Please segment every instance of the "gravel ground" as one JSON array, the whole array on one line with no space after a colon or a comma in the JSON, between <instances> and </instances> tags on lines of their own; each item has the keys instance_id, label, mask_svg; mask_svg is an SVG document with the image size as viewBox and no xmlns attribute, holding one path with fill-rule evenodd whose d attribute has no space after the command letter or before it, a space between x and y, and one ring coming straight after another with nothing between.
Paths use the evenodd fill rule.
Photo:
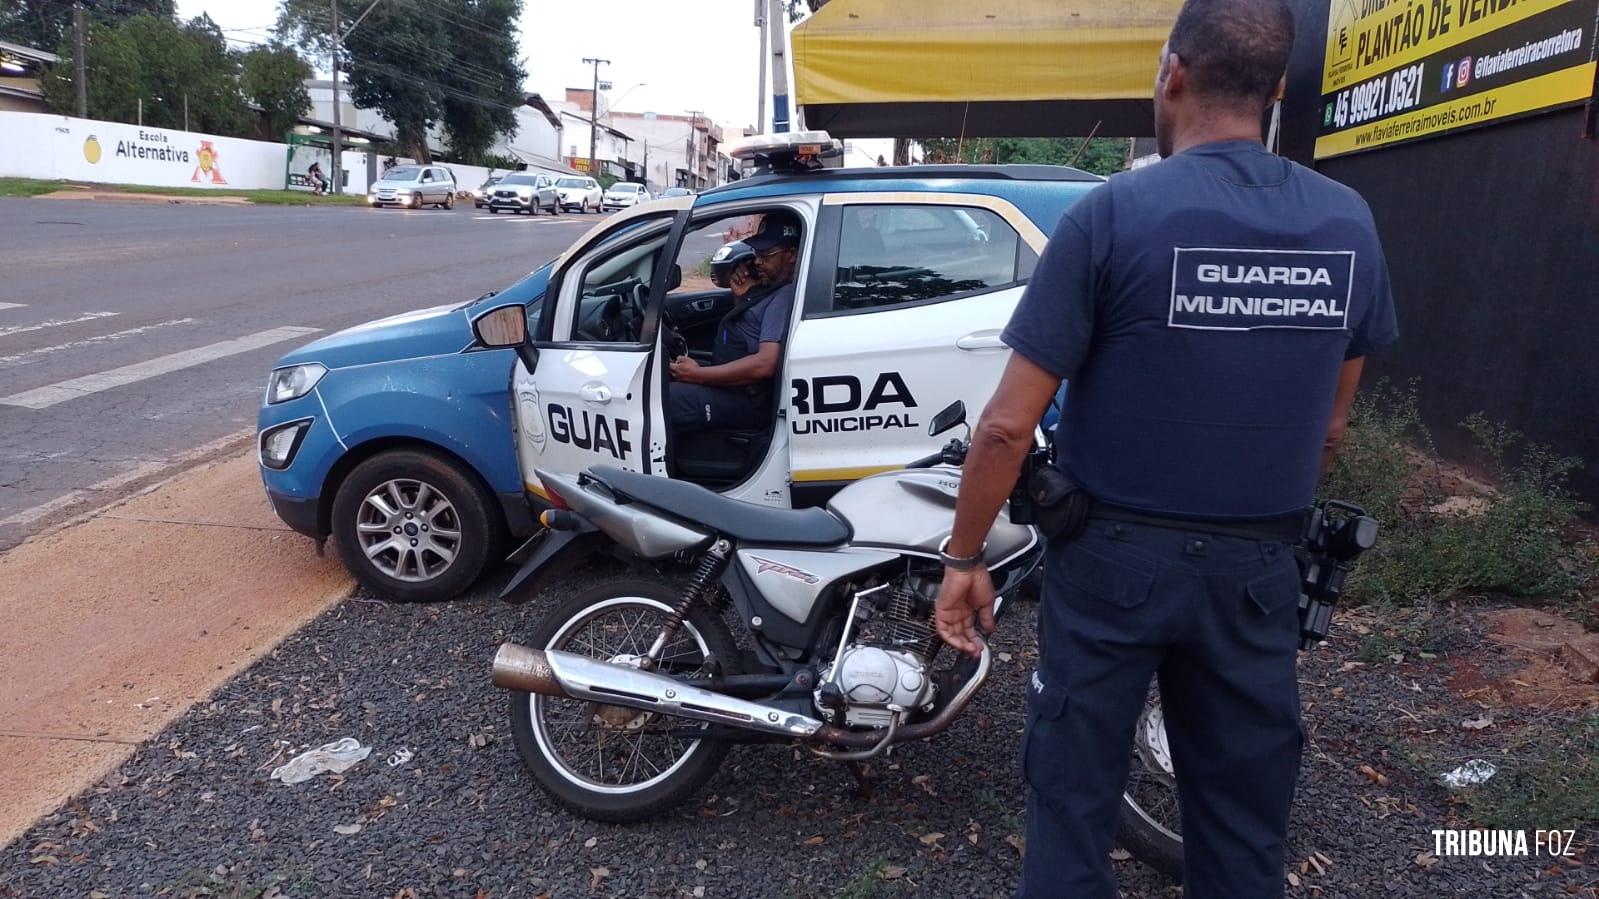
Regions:
<instances>
[{"instance_id":1,"label":"gravel ground","mask_svg":"<svg viewBox=\"0 0 1599 899\"><path fill-rule=\"evenodd\" d=\"M505 697L488 684L488 662L498 641L526 632L550 599L515 608L481 595L457 602L422 606L353 598L324 615L139 750L120 770L46 818L0 854L0 897L221 896L225 897L620 896L624 897L997 896L1008 894L1018 873L1022 799L1015 759L1032 651L1033 606L1019 603L992 642L1000 655L991 684L950 732L873 765L870 798L861 798L847 769L777 745L737 748L704 793L665 819L629 826L602 826L556 811L533 786L510 743ZM1457 727L1476 707L1445 687L1454 653L1482 652L1480 637L1467 628L1440 639L1435 660L1347 667L1356 633L1306 663L1309 746L1290 846L1293 896L1569 896L1595 882L1590 869L1537 859L1449 859L1418 865L1436 827L1461 826L1450 795L1400 759L1393 748L1411 731L1431 725L1445 755L1496 735ZM290 787L268 779L268 772L295 752L347 735L373 747L372 756L345 773ZM1134 861L1116 863L1125 897L1178 895L1170 880ZM1358 769L1362 764L1388 779L1386 787Z\"/></svg>"}]
</instances>

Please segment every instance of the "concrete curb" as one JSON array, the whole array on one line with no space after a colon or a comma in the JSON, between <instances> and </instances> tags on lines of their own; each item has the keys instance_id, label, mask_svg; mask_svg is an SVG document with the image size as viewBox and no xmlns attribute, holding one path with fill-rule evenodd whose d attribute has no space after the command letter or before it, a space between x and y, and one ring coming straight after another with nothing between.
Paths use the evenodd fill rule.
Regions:
<instances>
[{"instance_id":1,"label":"concrete curb","mask_svg":"<svg viewBox=\"0 0 1599 899\"><path fill-rule=\"evenodd\" d=\"M208 197L118 192L114 191L72 190L61 190L50 193L37 195L35 199L64 200L89 200L146 203L238 206L252 206L256 204L244 197Z\"/></svg>"}]
</instances>

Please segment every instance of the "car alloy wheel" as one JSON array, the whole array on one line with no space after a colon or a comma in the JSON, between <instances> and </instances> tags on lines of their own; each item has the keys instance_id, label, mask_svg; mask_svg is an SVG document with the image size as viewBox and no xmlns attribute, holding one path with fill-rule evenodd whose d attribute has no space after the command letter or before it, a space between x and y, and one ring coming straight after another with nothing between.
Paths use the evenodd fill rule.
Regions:
<instances>
[{"instance_id":1,"label":"car alloy wheel","mask_svg":"<svg viewBox=\"0 0 1599 899\"><path fill-rule=\"evenodd\" d=\"M362 551L375 567L387 576L400 581L415 583L433 580L443 574L454 562L461 545L461 524L453 503L444 493L427 482L411 479L393 479L379 485L368 492L360 507L356 528Z\"/></svg>"}]
</instances>

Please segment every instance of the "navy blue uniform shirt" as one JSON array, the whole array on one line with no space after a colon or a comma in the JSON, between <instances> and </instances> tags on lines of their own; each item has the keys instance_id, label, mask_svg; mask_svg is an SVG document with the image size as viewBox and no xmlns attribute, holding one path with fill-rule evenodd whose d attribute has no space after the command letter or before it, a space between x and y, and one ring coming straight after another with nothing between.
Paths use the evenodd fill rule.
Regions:
<instances>
[{"instance_id":1,"label":"navy blue uniform shirt","mask_svg":"<svg viewBox=\"0 0 1599 899\"><path fill-rule=\"evenodd\" d=\"M1072 385L1056 434L1061 467L1097 499L1150 512L1190 518L1241 519L1270 517L1296 512L1312 501L1341 365L1397 338L1387 270L1369 207L1354 191L1246 140L1201 145L1147 167L1115 176L1072 207L1060 221L1002 338L1011 348Z\"/></svg>"},{"instance_id":2,"label":"navy blue uniform shirt","mask_svg":"<svg viewBox=\"0 0 1599 899\"><path fill-rule=\"evenodd\" d=\"M795 297L795 290L791 281L773 289L730 323L726 339L736 347L742 347L744 356L751 355L757 352L761 342L783 342L786 338Z\"/></svg>"}]
</instances>

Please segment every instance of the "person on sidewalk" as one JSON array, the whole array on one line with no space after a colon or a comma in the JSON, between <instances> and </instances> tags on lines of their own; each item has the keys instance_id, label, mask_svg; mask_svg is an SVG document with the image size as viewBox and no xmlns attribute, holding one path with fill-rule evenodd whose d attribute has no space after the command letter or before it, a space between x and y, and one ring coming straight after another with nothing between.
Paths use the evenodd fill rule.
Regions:
<instances>
[{"instance_id":1,"label":"person on sidewalk","mask_svg":"<svg viewBox=\"0 0 1599 899\"><path fill-rule=\"evenodd\" d=\"M1038 628L1039 663L1030 681L1021 763L1028 791L1025 854L1019 896L1114 899L1118 891L1108 857L1130 761L1131 737L1152 676L1158 678L1181 802L1187 899L1261 899L1283 895L1285 837L1303 740L1296 677L1299 575L1293 552L1324 461L1342 435L1365 356L1398 337L1385 262L1369 207L1354 191L1262 147L1262 115L1279 91L1293 37L1293 20L1285 0L1186 0L1160 56L1154 103L1161 162L1113 177L1071 208L1059 223L1002 338L1015 352L972 437L935 615L942 638L962 652L981 653L980 629L993 629L994 587L981 562L984 536L1012 489L1040 418L1062 379L1071 379L1071 398L1056 429L1060 472L1091 498L1085 527L1049 537Z\"/></svg>"}]
</instances>

